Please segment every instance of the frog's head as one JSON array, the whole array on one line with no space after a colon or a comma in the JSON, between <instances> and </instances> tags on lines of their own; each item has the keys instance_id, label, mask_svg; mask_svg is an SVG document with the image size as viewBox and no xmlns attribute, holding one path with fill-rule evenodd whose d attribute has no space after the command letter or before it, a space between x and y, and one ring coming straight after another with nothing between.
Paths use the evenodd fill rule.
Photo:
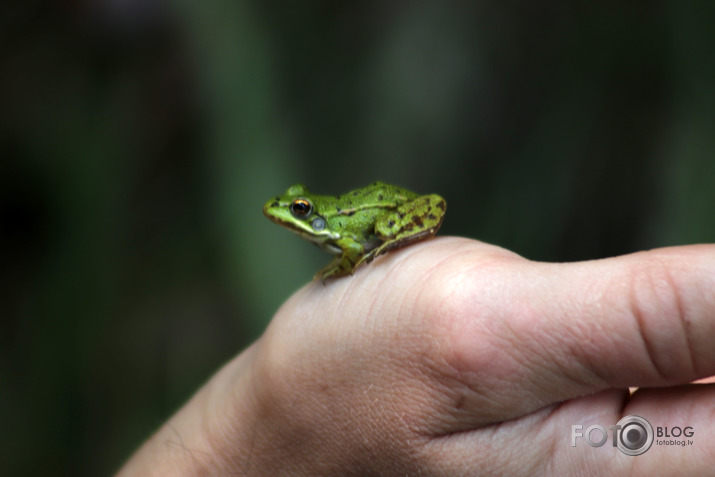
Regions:
<instances>
[{"instance_id":1,"label":"frog's head","mask_svg":"<svg viewBox=\"0 0 715 477\"><path fill-rule=\"evenodd\" d=\"M290 230L305 239L318 243L322 243L339 238L337 234L330 231L326 219L318 214L316 204L320 200L319 196L312 195L305 186L301 184L290 186L284 195L276 197L266 202L263 208L264 215L272 221Z\"/></svg>"}]
</instances>

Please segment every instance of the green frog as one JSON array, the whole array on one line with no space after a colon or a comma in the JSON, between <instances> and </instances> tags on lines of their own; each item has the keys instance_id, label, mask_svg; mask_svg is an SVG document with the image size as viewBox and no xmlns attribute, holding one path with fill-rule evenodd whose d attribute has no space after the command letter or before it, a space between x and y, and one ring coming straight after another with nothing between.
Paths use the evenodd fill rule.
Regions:
<instances>
[{"instance_id":1,"label":"green frog","mask_svg":"<svg viewBox=\"0 0 715 477\"><path fill-rule=\"evenodd\" d=\"M396 186L380 182L375 183L337 196L325 196L313 194L302 184L293 185L282 195L271 199L263 206L263 212L266 217L303 238L313 242L325 251L337 255L331 263L316 274L315 278L320 277L324 285L326 279L352 275L358 268L384 253L434 236L440 227L446 211L446 201L437 194L420 195Z\"/></svg>"}]
</instances>

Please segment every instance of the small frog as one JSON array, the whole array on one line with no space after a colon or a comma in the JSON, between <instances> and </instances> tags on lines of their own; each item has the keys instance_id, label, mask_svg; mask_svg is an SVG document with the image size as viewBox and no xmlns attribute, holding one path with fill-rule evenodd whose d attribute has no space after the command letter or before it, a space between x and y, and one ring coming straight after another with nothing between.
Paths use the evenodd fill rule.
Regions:
<instances>
[{"instance_id":1,"label":"small frog","mask_svg":"<svg viewBox=\"0 0 715 477\"><path fill-rule=\"evenodd\" d=\"M376 181L371 185L336 196L324 196L312 194L301 184L291 186L284 195L273 198L264 204L263 213L267 218L317 245L325 251L337 255L331 263L316 274L315 278L320 277L324 285L327 278L352 275L357 268L372 261L375 257L390 251L434 236L440 227L446 211L446 201L437 194L420 195L396 186Z\"/></svg>"}]
</instances>

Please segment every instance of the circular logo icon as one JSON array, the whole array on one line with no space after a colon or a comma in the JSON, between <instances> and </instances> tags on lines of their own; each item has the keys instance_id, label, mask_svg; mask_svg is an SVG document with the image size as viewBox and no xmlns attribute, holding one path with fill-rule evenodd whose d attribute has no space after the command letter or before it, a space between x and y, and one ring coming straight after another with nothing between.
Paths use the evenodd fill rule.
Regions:
<instances>
[{"instance_id":1,"label":"circular logo icon","mask_svg":"<svg viewBox=\"0 0 715 477\"><path fill-rule=\"evenodd\" d=\"M643 454L652 446L654 438L654 433L651 424L645 419L639 416L634 415L630 415L619 420L617 424L621 426L617 441L617 446L620 451L629 456L637 456Z\"/></svg>"}]
</instances>

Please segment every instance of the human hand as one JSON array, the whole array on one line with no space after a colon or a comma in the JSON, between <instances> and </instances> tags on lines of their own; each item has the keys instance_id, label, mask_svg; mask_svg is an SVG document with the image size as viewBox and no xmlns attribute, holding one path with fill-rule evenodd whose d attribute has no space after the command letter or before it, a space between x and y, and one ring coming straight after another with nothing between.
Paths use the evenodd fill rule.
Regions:
<instances>
[{"instance_id":1,"label":"human hand","mask_svg":"<svg viewBox=\"0 0 715 477\"><path fill-rule=\"evenodd\" d=\"M714 385L688 383L715 373L715 245L703 245L662 249L603 260L564 264L534 263L500 248L467 239L440 238L384 256L350 278L334 280L325 287L315 281L301 289L282 306L261 338L223 369L129 461L119 475L459 475L611 474L706 475L715 465ZM639 457L628 456L607 444L600 448L588 446L583 438L572 448L572 424L613 426L625 415L642 415L656 427L694 427L693 447L657 446ZM641 386L631 397L628 386Z\"/></svg>"}]
</instances>

